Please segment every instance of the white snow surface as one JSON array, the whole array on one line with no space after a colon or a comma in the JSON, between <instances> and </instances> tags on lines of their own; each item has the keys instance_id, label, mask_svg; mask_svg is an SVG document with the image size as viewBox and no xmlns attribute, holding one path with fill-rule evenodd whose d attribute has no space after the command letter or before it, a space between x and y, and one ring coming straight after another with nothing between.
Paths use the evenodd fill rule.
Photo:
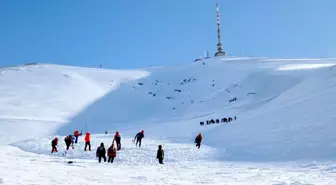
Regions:
<instances>
[{"instance_id":1,"label":"white snow surface","mask_svg":"<svg viewBox=\"0 0 336 185\"><path fill-rule=\"evenodd\" d=\"M287 185L336 184L336 143L335 127L336 93L336 59L272 59L264 57L218 57L186 65L128 70L115 70L87 68L46 64L39 64L0 68L0 184L159 184L250 184ZM117 156L113 164L98 163L95 154L97 147L103 142L106 148L112 143L113 134L117 129L122 135L122 150L117 152ZM75 129L91 132L92 151L83 151L84 145L83 137L79 137L79 143L65 153L63 138L67 135L72 134ZM200 126L199 122L229 116L238 118L231 122ZM145 137L140 148L135 146L132 140L137 132L145 129ZM156 151L159 144L163 145L165 153L164 165L159 165L156 159ZM203 135L203 139L201 149L196 149L193 140L200 131ZM59 137L58 153L51 153L51 139Z\"/></svg>"}]
</instances>

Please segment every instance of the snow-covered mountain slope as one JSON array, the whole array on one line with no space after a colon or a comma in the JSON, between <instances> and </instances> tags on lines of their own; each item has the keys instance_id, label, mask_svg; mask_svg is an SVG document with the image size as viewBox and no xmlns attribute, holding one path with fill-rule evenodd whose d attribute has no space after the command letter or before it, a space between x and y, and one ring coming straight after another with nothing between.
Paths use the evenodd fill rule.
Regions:
<instances>
[{"instance_id":1,"label":"snow-covered mountain slope","mask_svg":"<svg viewBox=\"0 0 336 185\"><path fill-rule=\"evenodd\" d=\"M157 184L154 179L162 179L163 184L200 184L204 183L223 184L224 181L233 184L310 184L319 178L319 184L327 184L336 179L334 165L336 146L335 125L336 117L334 113L336 106L336 59L283 59L222 57L209 59L188 65L129 70L117 70L95 69L45 64L28 65L1 69L0 88L0 150L9 154L14 152L28 160L36 160L43 154L41 165L53 164L45 170L57 172L56 161L64 161L64 135L72 134L75 129L92 132L92 152L83 152L83 138L67 155L65 159L76 160L76 165L70 166L62 165L67 173L72 173L74 169L85 169L94 164L89 159L95 160L95 149L102 142L109 146L112 139L112 134L117 130L121 133L123 146L117 158L118 163L117 170L124 181L113 181L120 183L150 183ZM12 173L22 173L29 168L18 168L15 163L17 156L4 155L0 161L0 166L4 168L9 160L14 164L6 171L0 171L0 178ZM155 153L157 144L163 144L168 166L164 168L155 167ZM146 130L142 149L136 148L131 142L132 138L141 129ZM138 170L150 169L151 172L160 171L156 175L144 174L130 178L128 174L135 165ZM50 140L55 137L60 137L60 153L50 154ZM190 177L176 175L173 171L180 168L188 168L193 175L200 173L195 181ZM47 184L61 184L61 179L45 175L44 180L40 181L27 177L23 179L40 184L45 184L45 178L52 179ZM194 150L193 141L199 131L204 135L201 150ZM206 120L228 118L238 118L228 123L207 124ZM101 180L86 178L89 184L107 184L111 182L108 177ZM105 168L99 167L87 177L93 177ZM4 179L10 184L16 184L13 179ZM220 172L229 169L229 176ZM324 163L312 164L310 161L320 161ZM159 176L163 173L167 173L165 178ZM265 165L266 161L275 165ZM234 174L238 169L242 174ZM201 121L205 122L204 126L199 125ZM109 134L101 136L107 130ZM80 172L84 177L88 173ZM33 163L34 168L40 164ZM307 176L299 176L304 172ZM289 173L292 169L296 173Z\"/></svg>"}]
</instances>

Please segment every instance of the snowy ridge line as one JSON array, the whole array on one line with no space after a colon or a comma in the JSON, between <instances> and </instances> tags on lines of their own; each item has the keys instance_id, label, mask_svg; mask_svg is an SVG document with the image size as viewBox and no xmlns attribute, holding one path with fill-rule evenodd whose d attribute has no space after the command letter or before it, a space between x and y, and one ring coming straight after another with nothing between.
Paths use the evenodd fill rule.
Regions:
<instances>
[{"instance_id":1,"label":"snowy ridge line","mask_svg":"<svg viewBox=\"0 0 336 185\"><path fill-rule=\"evenodd\" d=\"M295 61L302 62L302 61L306 62L313 61L311 62L317 61L328 62L329 60L331 61L335 61L336 59L336 58L277 58L273 59L264 59L260 61L284 61L297 62Z\"/></svg>"},{"instance_id":2,"label":"snowy ridge line","mask_svg":"<svg viewBox=\"0 0 336 185\"><path fill-rule=\"evenodd\" d=\"M29 65L25 65L25 64L17 66L11 66L14 67L26 68L43 67L57 68L68 69L75 69L88 71L92 71L109 72L107 73L114 72L121 72L119 73L126 72L130 72L134 71L137 72L141 71L142 72L146 72L146 70L144 69L110 69L95 67L76 66L61 64L63 65L48 63L37 63L39 64Z\"/></svg>"},{"instance_id":3,"label":"snowy ridge line","mask_svg":"<svg viewBox=\"0 0 336 185\"><path fill-rule=\"evenodd\" d=\"M53 122L63 123L68 122L70 121L68 120L63 119L51 118L39 118L25 117L19 116L21 117L9 116L0 116L0 120L4 119L7 120L20 120L25 121L23 120L36 121Z\"/></svg>"}]
</instances>

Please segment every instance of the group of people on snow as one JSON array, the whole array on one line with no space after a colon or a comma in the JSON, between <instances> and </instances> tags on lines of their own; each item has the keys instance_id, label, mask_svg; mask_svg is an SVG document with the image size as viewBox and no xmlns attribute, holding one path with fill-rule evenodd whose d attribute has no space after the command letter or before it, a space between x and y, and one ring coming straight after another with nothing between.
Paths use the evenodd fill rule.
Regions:
<instances>
[{"instance_id":1,"label":"group of people on snow","mask_svg":"<svg viewBox=\"0 0 336 185\"><path fill-rule=\"evenodd\" d=\"M102 157L104 160L105 163L106 161L106 150L104 146L104 143L101 143L99 147L97 149L96 153L96 157L98 157L98 161L100 164ZM107 153L108 159L108 163L113 163L114 159L116 156L116 150L114 146L114 144L112 144L108 149Z\"/></svg>"},{"instance_id":2,"label":"group of people on snow","mask_svg":"<svg viewBox=\"0 0 336 185\"><path fill-rule=\"evenodd\" d=\"M96 152L96 156L98 159L98 161L100 164L103 158L104 162L113 163L114 160L117 155L117 151L121 150L121 137L118 131L115 132L111 146L106 150L104 144L105 143L101 143ZM66 136L64 140L64 141L66 145L66 150L70 150L71 145L73 150L74 148L74 143L78 143L78 137L83 135L76 130L74 133L74 136L70 135ZM136 135L132 141L137 146L141 147L141 142L144 137L144 130L143 130L136 134ZM162 149L162 145L158 145L158 148L156 158L159 162L159 164L165 164L163 163L164 155L164 150ZM84 137L85 144L84 151L87 151L87 146L90 152L91 150L90 137L90 133L86 131L85 138ZM58 141L57 137L52 140L51 144L52 148L51 153L56 152L57 152ZM196 136L195 140L196 146L199 149L201 145L202 138L202 134L200 133ZM115 148L114 142L116 143L116 147ZM106 153L108 158L107 160L106 155Z\"/></svg>"},{"instance_id":3,"label":"group of people on snow","mask_svg":"<svg viewBox=\"0 0 336 185\"><path fill-rule=\"evenodd\" d=\"M237 119L236 116L234 118L230 117L226 118L221 118L221 120L217 119L205 120L207 121L205 122L201 121L200 124L202 126L204 126L206 122L206 124L207 125L213 124L217 123L215 124L222 123L227 123Z\"/></svg>"}]
</instances>

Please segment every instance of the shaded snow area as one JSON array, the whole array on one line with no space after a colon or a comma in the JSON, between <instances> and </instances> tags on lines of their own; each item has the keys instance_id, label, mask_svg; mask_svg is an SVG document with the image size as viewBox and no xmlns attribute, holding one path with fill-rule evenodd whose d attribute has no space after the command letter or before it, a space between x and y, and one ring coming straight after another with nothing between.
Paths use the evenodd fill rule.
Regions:
<instances>
[{"instance_id":1,"label":"shaded snow area","mask_svg":"<svg viewBox=\"0 0 336 185\"><path fill-rule=\"evenodd\" d=\"M111 90L118 88L121 83L133 80L147 76L148 72L137 70L128 70L122 71L82 68L67 66L62 66L47 64L39 64L35 65L28 65L16 67L10 67L0 68L0 122L1 126L0 133L0 144L4 143L13 142L22 139L34 137L47 134L54 130L62 124L67 122L85 108L102 97ZM15 125L15 129L9 129L14 127Z\"/></svg>"},{"instance_id":2,"label":"shaded snow area","mask_svg":"<svg viewBox=\"0 0 336 185\"><path fill-rule=\"evenodd\" d=\"M186 65L129 70L114 70L87 68L46 64L37 64L0 68L0 184L37 184L41 185L78 184L217 184L239 185L243 184L268 185L295 185L336 184L336 125L336 66L336 59L278 59L246 57L217 57ZM122 148L118 153L113 163L98 163L95 152L100 144L104 142L106 149L111 145L115 131L120 131ZM76 130L91 133L91 151L84 151L84 136L79 137L79 143L75 144L74 149L65 150L64 138ZM156 159L157 145L162 145L165 152L164 165L160 165ZM146 131L141 147L137 147L132 141L137 132L142 130ZM51 140L57 136L59 140L58 153L51 153ZM201 148L196 148L194 142L195 136L201 132L203 136Z\"/></svg>"}]
</instances>

